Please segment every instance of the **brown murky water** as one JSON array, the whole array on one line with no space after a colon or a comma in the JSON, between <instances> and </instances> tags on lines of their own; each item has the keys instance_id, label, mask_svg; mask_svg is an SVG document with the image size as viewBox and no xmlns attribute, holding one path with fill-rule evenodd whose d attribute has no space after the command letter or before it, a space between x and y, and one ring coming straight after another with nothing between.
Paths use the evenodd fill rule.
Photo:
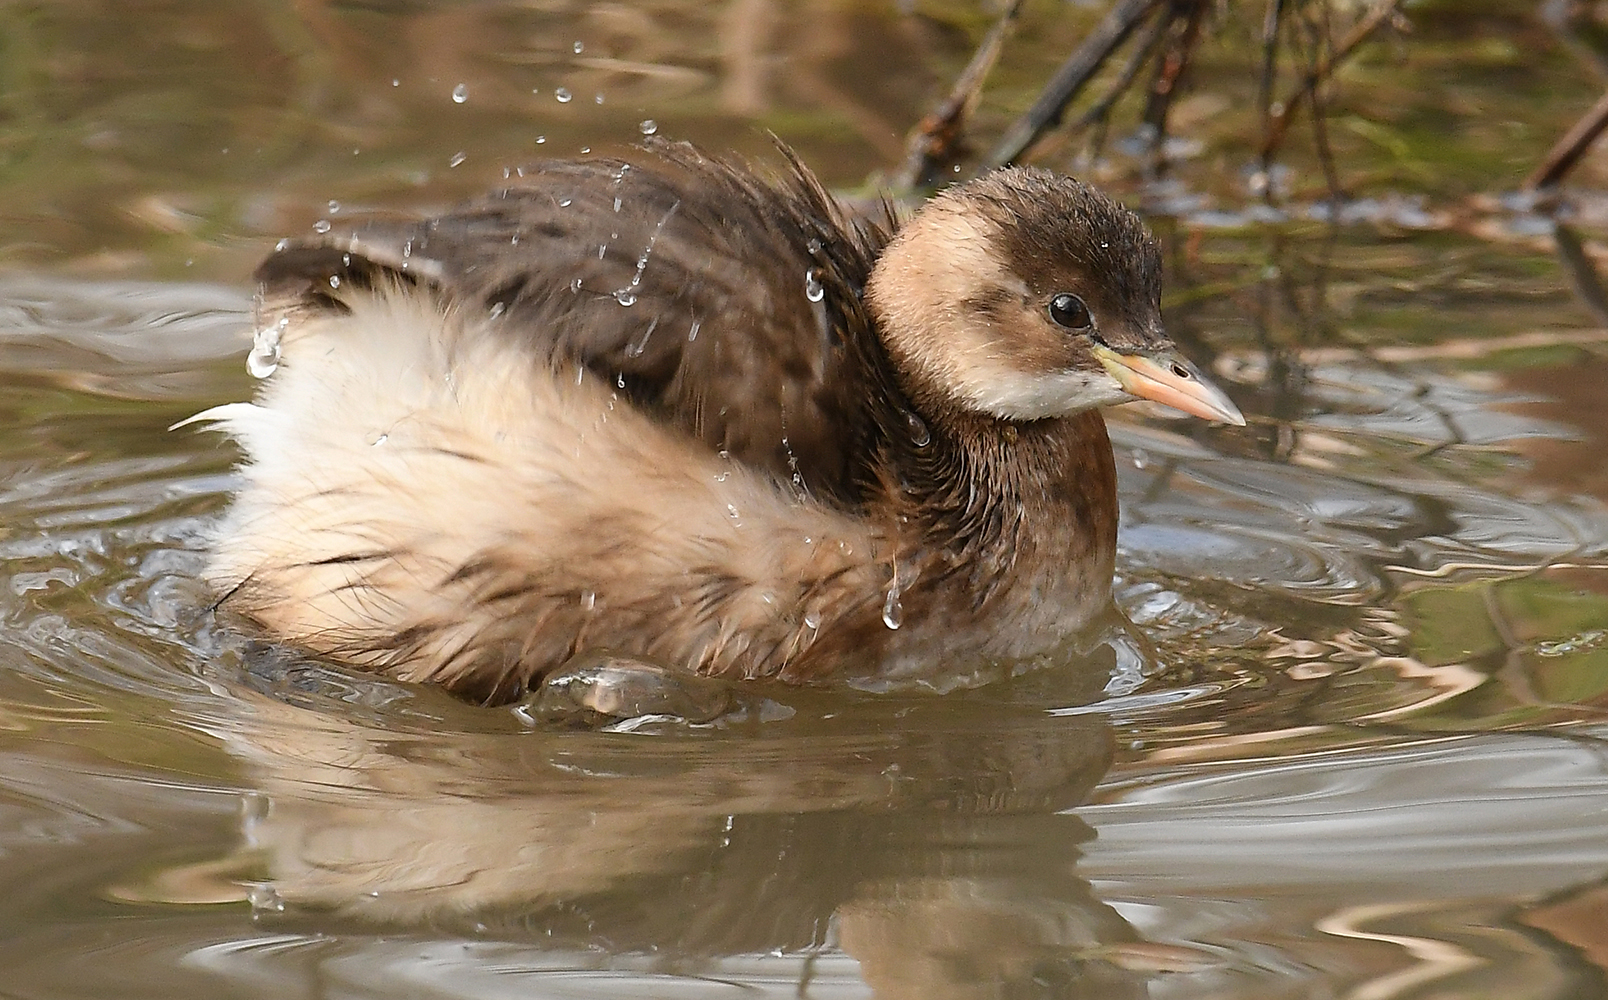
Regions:
<instances>
[{"instance_id":1,"label":"brown murky water","mask_svg":"<svg viewBox=\"0 0 1608 1000\"><path fill-rule=\"evenodd\" d=\"M1601 997L1608 994L1608 339L1545 221L1464 195L1509 189L1595 93L1591 74L1518 3L1420 4L1413 38L1384 42L1347 77L1330 126L1342 166L1364 198L1329 227L1311 154L1292 146L1289 212L1246 211L1243 46L1261 12L1232 9L1180 114L1191 138L1170 181L1139 190L1168 249L1172 330L1229 387L1252 423L1217 429L1131 408L1112 415L1124 509L1117 595L1125 615L1057 668L946 696L762 689L749 721L604 732L544 732L508 709L487 709L253 648L208 619L197 576L205 527L225 506L235 454L212 436L165 428L201 408L248 393L249 268L277 237L369 209L445 206L532 157L627 144L644 128L762 154L772 128L839 184L895 163L904 129L959 64L990 15L970 7L771 3L112 3L0 4L0 984L17 997L1356 997ZM1099 10L1032 5L979 127L998 129ZM1122 180L1122 142L1095 175ZM1583 165L1582 184L1608 176L1604 157Z\"/></svg>"}]
</instances>

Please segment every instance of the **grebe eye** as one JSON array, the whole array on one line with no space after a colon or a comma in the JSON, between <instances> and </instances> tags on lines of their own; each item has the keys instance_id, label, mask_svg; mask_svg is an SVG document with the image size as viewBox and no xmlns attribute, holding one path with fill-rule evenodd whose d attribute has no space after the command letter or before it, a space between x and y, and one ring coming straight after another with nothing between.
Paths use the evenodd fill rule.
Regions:
<instances>
[{"instance_id":1,"label":"grebe eye","mask_svg":"<svg viewBox=\"0 0 1608 1000\"><path fill-rule=\"evenodd\" d=\"M1056 324L1064 328L1075 330L1086 329L1092 325L1092 316L1082 299L1070 293L1058 293L1050 301L1048 309L1050 317Z\"/></svg>"}]
</instances>

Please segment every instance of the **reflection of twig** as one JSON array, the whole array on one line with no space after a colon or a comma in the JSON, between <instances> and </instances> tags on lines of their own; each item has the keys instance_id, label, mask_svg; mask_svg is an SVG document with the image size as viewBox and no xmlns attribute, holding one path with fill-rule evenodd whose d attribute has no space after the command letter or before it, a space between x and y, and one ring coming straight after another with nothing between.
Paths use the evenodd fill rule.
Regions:
<instances>
[{"instance_id":1,"label":"reflection of twig","mask_svg":"<svg viewBox=\"0 0 1608 1000\"><path fill-rule=\"evenodd\" d=\"M1104 63L1127 39L1133 31L1162 0L1119 0L1095 29L1062 65L1031 107L1011 125L989 159L989 166L1001 166L1016 161L1047 131L1061 121L1066 108Z\"/></svg>"},{"instance_id":2,"label":"reflection of twig","mask_svg":"<svg viewBox=\"0 0 1608 1000\"><path fill-rule=\"evenodd\" d=\"M1605 92L1592 108L1556 143L1533 173L1523 183L1522 188L1532 191L1557 185L1574 166L1608 125L1608 92Z\"/></svg>"},{"instance_id":3,"label":"reflection of twig","mask_svg":"<svg viewBox=\"0 0 1608 1000\"><path fill-rule=\"evenodd\" d=\"M938 171L959 159L965 119L975 107L984 82L995 63L1025 0L1010 0L1008 6L984 39L942 103L922 120L908 137L906 159L894 182L895 190L907 191L933 182Z\"/></svg>"},{"instance_id":4,"label":"reflection of twig","mask_svg":"<svg viewBox=\"0 0 1608 1000\"><path fill-rule=\"evenodd\" d=\"M1334 48L1329 56L1307 72L1296 88L1271 110L1266 131L1263 138L1260 160L1264 171L1269 168L1274 154L1281 143L1293 116L1303 99L1309 98L1317 87L1330 78L1338 67L1358 46L1398 13L1399 0L1380 0L1377 4L1368 12Z\"/></svg>"},{"instance_id":5,"label":"reflection of twig","mask_svg":"<svg viewBox=\"0 0 1608 1000\"><path fill-rule=\"evenodd\" d=\"M1604 286L1594 263L1587 254L1579 237L1572 229L1562 224L1556 224L1554 228L1554 238L1559 257L1569 275L1578 297L1604 325L1608 327L1608 290Z\"/></svg>"}]
</instances>

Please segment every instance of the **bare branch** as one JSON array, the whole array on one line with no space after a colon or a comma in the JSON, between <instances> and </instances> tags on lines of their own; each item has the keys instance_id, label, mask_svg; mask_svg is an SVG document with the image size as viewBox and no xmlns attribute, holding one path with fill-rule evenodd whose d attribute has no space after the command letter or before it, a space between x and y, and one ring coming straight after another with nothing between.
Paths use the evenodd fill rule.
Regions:
<instances>
[{"instance_id":1,"label":"bare branch","mask_svg":"<svg viewBox=\"0 0 1608 1000\"><path fill-rule=\"evenodd\" d=\"M1001 166L1017 161L1047 131L1060 123L1067 107L1107 60L1127 39L1148 14L1164 0L1118 0L1110 12L1062 65L1031 107L1012 124L988 160L988 166Z\"/></svg>"},{"instance_id":2,"label":"bare branch","mask_svg":"<svg viewBox=\"0 0 1608 1000\"><path fill-rule=\"evenodd\" d=\"M1574 166L1608 125L1608 92L1605 92L1592 108L1557 142L1533 173L1523 182L1522 189L1531 191L1556 186Z\"/></svg>"},{"instance_id":3,"label":"bare branch","mask_svg":"<svg viewBox=\"0 0 1608 1000\"><path fill-rule=\"evenodd\" d=\"M947 97L912 130L907 140L905 160L894 181L894 189L906 191L932 183L939 171L957 161L962 153L962 138L965 121L977 104L983 84L996 62L1025 0L1012 0L980 44L969 63L956 80Z\"/></svg>"},{"instance_id":4,"label":"bare branch","mask_svg":"<svg viewBox=\"0 0 1608 1000\"><path fill-rule=\"evenodd\" d=\"M1327 58L1308 71L1296 88L1271 110L1260 154L1260 162L1264 172L1270 168L1274 154L1281 143L1293 116L1303 100L1309 98L1315 89L1330 78L1342 62L1350 56L1356 48L1382 26L1397 15L1401 0L1380 0L1365 16L1358 21Z\"/></svg>"}]
</instances>

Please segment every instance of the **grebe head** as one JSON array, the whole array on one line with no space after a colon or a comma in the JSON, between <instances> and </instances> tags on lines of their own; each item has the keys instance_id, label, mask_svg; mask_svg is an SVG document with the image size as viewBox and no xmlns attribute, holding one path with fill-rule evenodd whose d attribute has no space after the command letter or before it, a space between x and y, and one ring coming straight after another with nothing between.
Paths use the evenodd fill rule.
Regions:
<instances>
[{"instance_id":1,"label":"grebe head","mask_svg":"<svg viewBox=\"0 0 1608 1000\"><path fill-rule=\"evenodd\" d=\"M1081 182L1043 169L1015 167L995 171L936 196L901 228L877 261L866 291L887 349L915 397L1012 422L1066 416L1096 407L1149 398L1203 418L1244 425L1239 409L1180 354L1163 330L1160 313L1161 261L1157 245L1134 214Z\"/></svg>"}]
</instances>

